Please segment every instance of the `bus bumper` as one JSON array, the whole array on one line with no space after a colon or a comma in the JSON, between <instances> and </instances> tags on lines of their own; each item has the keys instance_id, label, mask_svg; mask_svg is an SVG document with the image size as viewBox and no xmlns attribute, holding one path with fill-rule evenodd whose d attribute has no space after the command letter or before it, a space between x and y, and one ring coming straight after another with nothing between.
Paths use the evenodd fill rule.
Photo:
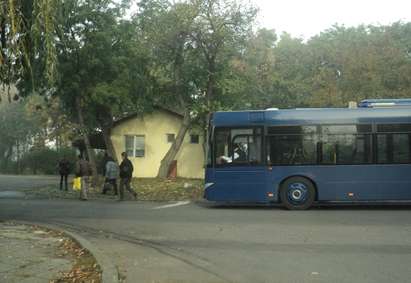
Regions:
<instances>
[{"instance_id":1,"label":"bus bumper","mask_svg":"<svg viewBox=\"0 0 411 283\"><path fill-rule=\"evenodd\" d=\"M205 183L204 188L204 198L208 200L210 200L210 192L213 188L214 184L213 182L208 182L210 183Z\"/></svg>"}]
</instances>

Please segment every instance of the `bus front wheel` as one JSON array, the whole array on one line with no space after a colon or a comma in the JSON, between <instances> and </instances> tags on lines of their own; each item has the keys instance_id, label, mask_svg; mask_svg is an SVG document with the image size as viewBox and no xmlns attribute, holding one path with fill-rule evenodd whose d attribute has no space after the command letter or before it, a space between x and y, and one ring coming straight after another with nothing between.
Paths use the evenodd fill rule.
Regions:
<instances>
[{"instance_id":1,"label":"bus front wheel","mask_svg":"<svg viewBox=\"0 0 411 283\"><path fill-rule=\"evenodd\" d=\"M304 210L310 208L313 203L315 199L315 187L311 181L303 177L292 177L288 179L281 185L280 196L282 203L287 209L294 210Z\"/></svg>"}]
</instances>

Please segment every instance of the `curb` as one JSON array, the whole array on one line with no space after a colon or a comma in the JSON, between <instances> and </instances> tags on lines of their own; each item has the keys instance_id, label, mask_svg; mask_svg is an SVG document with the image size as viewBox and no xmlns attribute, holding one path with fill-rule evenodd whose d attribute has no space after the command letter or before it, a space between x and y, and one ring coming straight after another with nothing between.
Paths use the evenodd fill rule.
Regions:
<instances>
[{"instance_id":1,"label":"curb","mask_svg":"<svg viewBox=\"0 0 411 283\"><path fill-rule=\"evenodd\" d=\"M76 233L70 232L62 228L57 225L40 223L36 222L20 221L12 221L18 223L29 225L34 225L52 230L56 230L65 234L66 235L82 247L89 251L97 261L97 264L99 264L102 271L102 283L119 283L119 275L116 267L105 254L104 254L96 247L90 242L86 239Z\"/></svg>"}]
</instances>

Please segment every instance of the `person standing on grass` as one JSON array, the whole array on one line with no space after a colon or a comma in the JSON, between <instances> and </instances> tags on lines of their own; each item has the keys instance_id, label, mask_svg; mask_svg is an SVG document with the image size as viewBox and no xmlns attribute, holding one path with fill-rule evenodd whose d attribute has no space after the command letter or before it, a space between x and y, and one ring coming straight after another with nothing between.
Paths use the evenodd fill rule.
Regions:
<instances>
[{"instance_id":1,"label":"person standing on grass","mask_svg":"<svg viewBox=\"0 0 411 283\"><path fill-rule=\"evenodd\" d=\"M88 198L88 186L89 178L91 171L91 169L88 161L84 159L80 154L76 163L75 169L75 173L76 177L80 177L81 179L81 184L80 199L83 200L87 200Z\"/></svg>"},{"instance_id":2,"label":"person standing on grass","mask_svg":"<svg viewBox=\"0 0 411 283\"><path fill-rule=\"evenodd\" d=\"M107 154L109 153L105 152L101 162L100 167L102 175L102 176L106 176L106 168L107 162L109 162L112 158Z\"/></svg>"},{"instance_id":3,"label":"person standing on grass","mask_svg":"<svg viewBox=\"0 0 411 283\"><path fill-rule=\"evenodd\" d=\"M119 173L119 168L116 162L111 157L107 157L108 162L107 160L105 167L105 182L103 186L102 194L106 194L106 191L110 189L110 186L112 186L114 191L114 195L118 195L117 180Z\"/></svg>"},{"instance_id":4,"label":"person standing on grass","mask_svg":"<svg viewBox=\"0 0 411 283\"><path fill-rule=\"evenodd\" d=\"M133 166L131 162L128 158L126 152L122 152L121 154L122 158L122 161L120 165L120 196L119 200L124 200L124 187L133 195L134 199L137 199L137 194L130 186L132 176L133 172Z\"/></svg>"},{"instance_id":5,"label":"person standing on grass","mask_svg":"<svg viewBox=\"0 0 411 283\"><path fill-rule=\"evenodd\" d=\"M64 181L65 187L65 191L68 191L68 181L67 181L69 173L70 173L70 164L68 160L67 160L64 155L63 158L59 161L58 165L60 177L60 191L64 190L63 189L63 179Z\"/></svg>"}]
</instances>

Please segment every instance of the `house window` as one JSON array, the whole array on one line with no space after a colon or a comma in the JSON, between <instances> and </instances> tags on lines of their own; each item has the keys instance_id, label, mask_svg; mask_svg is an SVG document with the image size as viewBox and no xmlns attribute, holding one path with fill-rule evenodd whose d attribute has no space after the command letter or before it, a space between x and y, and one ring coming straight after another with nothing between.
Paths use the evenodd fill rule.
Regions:
<instances>
[{"instance_id":1,"label":"house window","mask_svg":"<svg viewBox=\"0 0 411 283\"><path fill-rule=\"evenodd\" d=\"M199 144L199 135L193 134L191 135L190 136L190 143L193 144Z\"/></svg>"},{"instance_id":2,"label":"house window","mask_svg":"<svg viewBox=\"0 0 411 283\"><path fill-rule=\"evenodd\" d=\"M144 157L145 155L145 136L140 135L130 136L132 135L128 135L126 136L125 137L125 150L128 156L131 157Z\"/></svg>"},{"instance_id":3,"label":"house window","mask_svg":"<svg viewBox=\"0 0 411 283\"><path fill-rule=\"evenodd\" d=\"M171 134L170 133L166 134L167 136L167 142L169 143L173 143L175 139L175 134Z\"/></svg>"}]
</instances>

